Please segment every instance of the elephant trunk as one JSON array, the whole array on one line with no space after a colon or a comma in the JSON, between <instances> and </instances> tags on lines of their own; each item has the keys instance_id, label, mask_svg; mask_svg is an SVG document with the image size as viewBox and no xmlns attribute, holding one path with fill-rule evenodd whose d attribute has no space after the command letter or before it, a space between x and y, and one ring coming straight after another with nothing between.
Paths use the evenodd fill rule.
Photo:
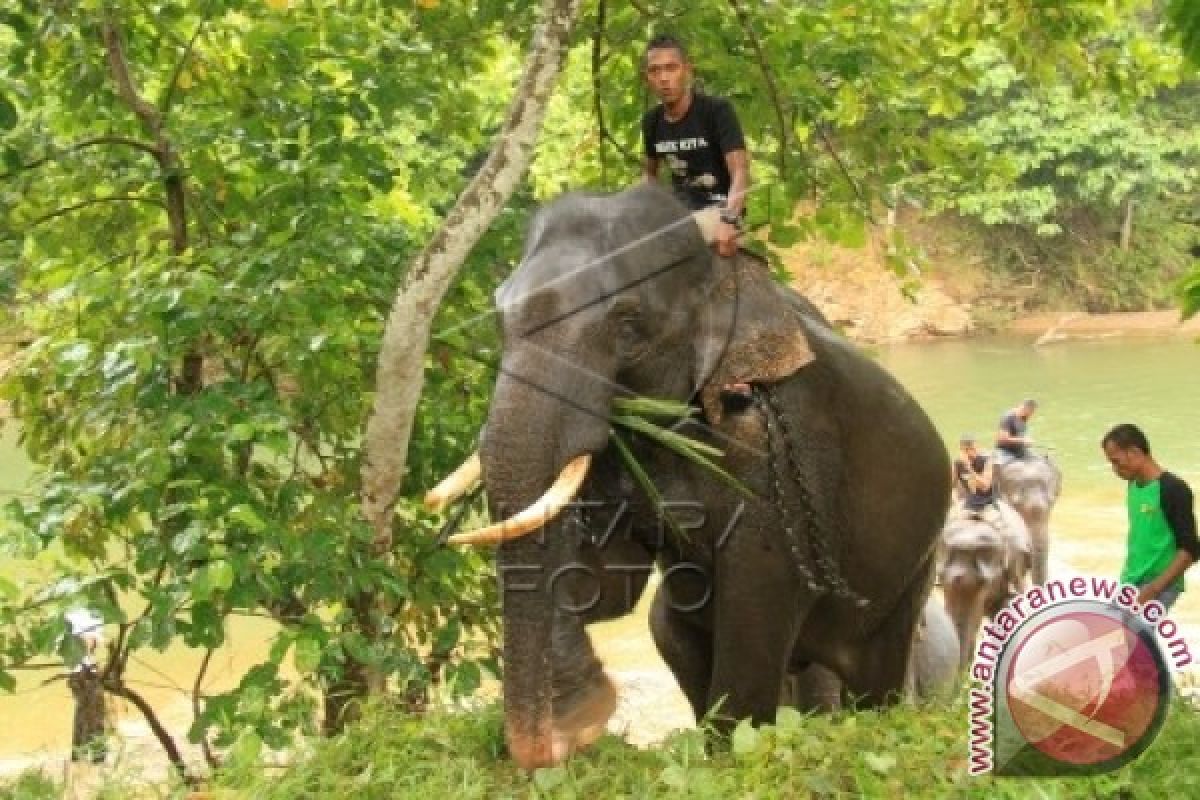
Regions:
<instances>
[{"instance_id":1,"label":"elephant trunk","mask_svg":"<svg viewBox=\"0 0 1200 800\"><path fill-rule=\"evenodd\" d=\"M570 514L561 514L543 524L542 531L501 543L497 558L503 606L503 634L505 729L511 755L520 767L530 770L560 762L569 752L554 728L554 583L577 546L566 530ZM563 392L547 383L554 375L521 371L508 358L496 387L480 453L492 519L500 521L536 504L572 459L604 448L608 437L607 396L586 403L576 395L573 402L563 402Z\"/></svg>"}]
</instances>

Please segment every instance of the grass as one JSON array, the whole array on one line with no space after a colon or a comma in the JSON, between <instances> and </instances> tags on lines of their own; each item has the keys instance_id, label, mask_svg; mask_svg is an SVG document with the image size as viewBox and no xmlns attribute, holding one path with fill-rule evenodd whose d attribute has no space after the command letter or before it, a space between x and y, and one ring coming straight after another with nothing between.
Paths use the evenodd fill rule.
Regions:
<instances>
[{"instance_id":1,"label":"grass","mask_svg":"<svg viewBox=\"0 0 1200 800\"><path fill-rule=\"evenodd\" d=\"M966 774L966 706L962 701L921 708L903 706L883 711L811 716L786 711L775 726L738 729L731 743L716 752L707 751L700 731L678 732L656 748L639 750L610 735L563 766L528 775L516 769L505 755L499 707L468 714L441 713L417 718L381 708L369 712L364 721L337 739L311 742L288 768L263 767L256 748L238 748L213 787L190 796L223 800L300 800L351 797L364 800L478 798L848 798L852 797L991 798L1151 798L1200 796L1200 774L1193 768L1200 734L1200 712L1180 700L1172 711L1160 736L1141 758L1113 774L1086 778L1056 779L972 778ZM28 773L9 786L0 785L0 800L45 800L62 797L60 786ZM137 792L127 786L115 796L188 797L184 790Z\"/></svg>"},{"instance_id":2,"label":"grass","mask_svg":"<svg viewBox=\"0 0 1200 800\"><path fill-rule=\"evenodd\" d=\"M128 785L103 788L99 797L200 797L213 800L301 800L352 797L364 800L478 798L849 798L854 797L989 798L1151 798L1200 796L1200 773L1194 769L1200 732L1200 711L1179 700L1157 740L1141 758L1111 775L1066 779L973 778L966 774L966 706L962 701L921 708L903 706L883 711L810 716L787 711L774 726L738 728L730 745L709 753L699 731L678 732L656 748L640 750L611 735L563 766L528 775L516 769L505 755L500 711L494 706L477 713L414 717L379 708L338 739L311 742L289 767L263 767L256 748L235 747L230 762L211 788L189 796L183 789L137 791ZM62 788L29 772L14 784L0 785L0 800L46 800L63 797Z\"/></svg>"}]
</instances>

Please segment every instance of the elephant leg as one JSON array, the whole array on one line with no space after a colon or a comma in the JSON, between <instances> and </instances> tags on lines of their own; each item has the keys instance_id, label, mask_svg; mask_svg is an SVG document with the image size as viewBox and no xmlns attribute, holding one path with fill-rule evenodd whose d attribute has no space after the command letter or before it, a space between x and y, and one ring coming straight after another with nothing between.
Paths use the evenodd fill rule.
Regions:
<instances>
[{"instance_id":1,"label":"elephant leg","mask_svg":"<svg viewBox=\"0 0 1200 800\"><path fill-rule=\"evenodd\" d=\"M685 613L673 608L669 593L661 590L655 595L650 612L650 624L655 643L661 656L670 669L691 707L698 722L707 710L707 700L712 674L712 650L711 635Z\"/></svg>"},{"instance_id":2,"label":"elephant leg","mask_svg":"<svg viewBox=\"0 0 1200 800\"><path fill-rule=\"evenodd\" d=\"M718 606L715 627L712 679L707 698L707 713L717 712L712 722L720 733L730 731L737 720L748 718L756 725L774 722L779 703L781 691L800 623L806 618L817 598L811 594L789 598L787 591L772 591L770 586L752 586L753 590L735 598L728 598Z\"/></svg>"},{"instance_id":3,"label":"elephant leg","mask_svg":"<svg viewBox=\"0 0 1200 800\"><path fill-rule=\"evenodd\" d=\"M820 664L812 663L799 671L789 673L785 678L780 698L779 706L789 706L802 711L815 712L832 712L841 708L842 682L839 676L830 669Z\"/></svg>"},{"instance_id":4,"label":"elephant leg","mask_svg":"<svg viewBox=\"0 0 1200 800\"><path fill-rule=\"evenodd\" d=\"M923 578L914 581L897 601L891 613L864 642L846 675L846 694L855 704L865 708L879 707L897 702L912 690L912 677L909 670L910 658L917 627L928 592L929 585Z\"/></svg>"}]
</instances>

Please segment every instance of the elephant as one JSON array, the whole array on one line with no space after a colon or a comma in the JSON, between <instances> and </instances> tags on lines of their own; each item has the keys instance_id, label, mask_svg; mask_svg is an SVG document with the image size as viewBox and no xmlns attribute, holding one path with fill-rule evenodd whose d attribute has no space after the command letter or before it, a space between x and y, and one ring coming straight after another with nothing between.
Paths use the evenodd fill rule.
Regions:
<instances>
[{"instance_id":1,"label":"elephant","mask_svg":"<svg viewBox=\"0 0 1200 800\"><path fill-rule=\"evenodd\" d=\"M1032 563L1032 545L1029 531L1019 513L1005 501L996 501L991 508L979 515L956 512L948 517L939 551L939 578L946 610L956 629L960 647L959 667L968 670L973 658L977 633L984 616L993 616L1018 593L1024 590Z\"/></svg>"},{"instance_id":2,"label":"elephant","mask_svg":"<svg viewBox=\"0 0 1200 800\"><path fill-rule=\"evenodd\" d=\"M903 690L913 631L933 584L933 552L949 500L949 462L944 446L927 415L889 373L830 328L805 299L773 282L765 262L747 253L721 259L710 250L718 210L689 212L667 191L647 183L613 195L567 194L539 211L530 226L521 263L496 293L503 355L477 455L428 495L429 507L440 508L481 475L494 524L450 538L454 544L498 544L497 567L502 596L505 734L510 754L526 770L558 763L600 736L615 706L615 690L592 649L585 625L630 613L656 565L663 575L649 611L652 637L698 719L708 714L718 731L728 732L736 719L773 722L785 674L811 662L829 667L866 706L893 702ZM694 411L663 422L669 430L720 450L717 463L736 483L646 436L613 433L613 402L624 397L651 397L694 404ZM623 451L632 455L653 492L627 466Z\"/></svg>"},{"instance_id":3,"label":"elephant","mask_svg":"<svg viewBox=\"0 0 1200 800\"><path fill-rule=\"evenodd\" d=\"M960 645L955 626L942 604L936 597L930 596L926 602L913 646L908 673L909 690L914 701L925 701L947 696L957 685L957 679L960 673ZM781 699L781 705L789 705L805 711L833 711L842 708L842 682L833 671L819 664L814 664L788 677Z\"/></svg>"},{"instance_id":4,"label":"elephant","mask_svg":"<svg viewBox=\"0 0 1200 800\"><path fill-rule=\"evenodd\" d=\"M1062 478L1061 472L1049 457L1034 454L1020 459L995 459L993 470L993 478L997 497L1003 498L1021 515L1028 529L1032 542L1032 579L1034 584L1041 585L1045 583L1048 573L1049 533L1049 516L1061 492Z\"/></svg>"}]
</instances>

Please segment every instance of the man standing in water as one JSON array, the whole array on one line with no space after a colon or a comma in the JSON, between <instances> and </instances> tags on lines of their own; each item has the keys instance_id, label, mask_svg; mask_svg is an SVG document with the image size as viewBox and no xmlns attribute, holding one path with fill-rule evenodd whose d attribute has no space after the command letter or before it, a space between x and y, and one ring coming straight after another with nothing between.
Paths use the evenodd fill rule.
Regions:
<instances>
[{"instance_id":1,"label":"man standing in water","mask_svg":"<svg viewBox=\"0 0 1200 800\"><path fill-rule=\"evenodd\" d=\"M1028 448L1034 441L1026 433L1028 422L1037 409L1037 401L1031 398L1023 400L1021 404L1007 412L1000 420L995 442L999 455L1007 460L1027 458L1030 454Z\"/></svg>"},{"instance_id":2,"label":"man standing in water","mask_svg":"<svg viewBox=\"0 0 1200 800\"><path fill-rule=\"evenodd\" d=\"M718 207L721 213L715 244L716 252L723 257L735 256L745 205L745 193L748 185L749 163L743 134L736 114L728 100L693 91L693 66L682 43L671 35L658 35L648 43L644 57L645 77L650 88L659 98L660 104L643 115L642 124L645 151L644 176L647 181L657 181L660 164L666 164L675 193L691 210Z\"/></svg>"},{"instance_id":3,"label":"man standing in water","mask_svg":"<svg viewBox=\"0 0 1200 800\"><path fill-rule=\"evenodd\" d=\"M1184 589L1184 573L1200 556L1200 541L1197 536L1193 494L1186 482L1161 467L1153 457L1145 434L1134 424L1121 424L1109 431L1102 440L1102 448L1116 475L1128 482L1126 495L1129 524L1126 559L1121 574L1122 582L1140 587L1138 603L1142 605L1155 600L1170 609Z\"/></svg>"}]
</instances>

